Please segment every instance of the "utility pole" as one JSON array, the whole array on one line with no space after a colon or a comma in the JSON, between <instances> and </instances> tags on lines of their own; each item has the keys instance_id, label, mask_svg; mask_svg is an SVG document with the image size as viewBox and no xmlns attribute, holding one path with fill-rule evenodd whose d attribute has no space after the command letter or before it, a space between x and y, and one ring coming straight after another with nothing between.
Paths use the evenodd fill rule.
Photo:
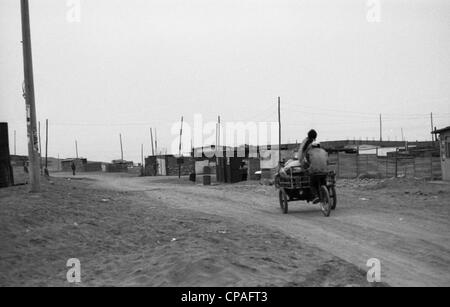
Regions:
<instances>
[{"instance_id":1,"label":"utility pole","mask_svg":"<svg viewBox=\"0 0 450 307\"><path fill-rule=\"evenodd\" d=\"M435 136L432 134L434 125L433 122L433 114L431 111L430 116L431 126L431 130L432 142L436 141L435 140Z\"/></svg>"},{"instance_id":2,"label":"utility pole","mask_svg":"<svg viewBox=\"0 0 450 307\"><path fill-rule=\"evenodd\" d=\"M281 113L280 102L280 98L278 95L278 115L279 131L279 149L278 147L279 155L279 162L281 162Z\"/></svg>"},{"instance_id":3,"label":"utility pole","mask_svg":"<svg viewBox=\"0 0 450 307\"><path fill-rule=\"evenodd\" d=\"M29 168L31 192L40 192L39 156L38 151L38 141L36 133L36 110L34 92L34 84L32 59L31 38L28 0L21 0L21 12L22 34L23 57L24 69L24 96L26 103L27 127L28 143Z\"/></svg>"},{"instance_id":4,"label":"utility pole","mask_svg":"<svg viewBox=\"0 0 450 307\"><path fill-rule=\"evenodd\" d=\"M16 130L14 130L14 155L17 155L16 150Z\"/></svg>"},{"instance_id":5,"label":"utility pole","mask_svg":"<svg viewBox=\"0 0 450 307\"><path fill-rule=\"evenodd\" d=\"M141 144L141 166L144 167L144 153L143 146L145 145Z\"/></svg>"},{"instance_id":6,"label":"utility pole","mask_svg":"<svg viewBox=\"0 0 450 307\"><path fill-rule=\"evenodd\" d=\"M42 151L41 134L41 125L39 120L38 125L38 135L39 149L40 171L42 176Z\"/></svg>"},{"instance_id":7,"label":"utility pole","mask_svg":"<svg viewBox=\"0 0 450 307\"><path fill-rule=\"evenodd\" d=\"M46 119L46 141L45 158L45 172L47 172L48 168L48 119Z\"/></svg>"},{"instance_id":8,"label":"utility pole","mask_svg":"<svg viewBox=\"0 0 450 307\"><path fill-rule=\"evenodd\" d=\"M155 154L154 146L153 135L152 128L150 128L151 140L151 142L152 156L156 155Z\"/></svg>"},{"instance_id":9,"label":"utility pole","mask_svg":"<svg viewBox=\"0 0 450 307\"><path fill-rule=\"evenodd\" d=\"M179 151L179 158L178 162L179 174L179 178L181 178L181 155L182 143L182 139L183 123L183 117L182 115L181 120L180 134Z\"/></svg>"},{"instance_id":10,"label":"utility pole","mask_svg":"<svg viewBox=\"0 0 450 307\"><path fill-rule=\"evenodd\" d=\"M78 151L77 140L75 140L75 144L76 154L76 158L78 161Z\"/></svg>"},{"instance_id":11,"label":"utility pole","mask_svg":"<svg viewBox=\"0 0 450 307\"><path fill-rule=\"evenodd\" d=\"M123 149L122 140L122 136L123 135L119 134L120 140L121 155L121 162L123 162Z\"/></svg>"},{"instance_id":12,"label":"utility pole","mask_svg":"<svg viewBox=\"0 0 450 307\"><path fill-rule=\"evenodd\" d=\"M218 119L216 131L216 151L217 151L220 145L220 141L221 125L220 127L221 123L221 119L219 114Z\"/></svg>"},{"instance_id":13,"label":"utility pole","mask_svg":"<svg viewBox=\"0 0 450 307\"><path fill-rule=\"evenodd\" d=\"M380 142L382 142L382 117L380 113L379 116L379 126L380 132L379 130L380 138ZM381 144L380 145L381 147Z\"/></svg>"},{"instance_id":14,"label":"utility pole","mask_svg":"<svg viewBox=\"0 0 450 307\"><path fill-rule=\"evenodd\" d=\"M34 92L34 84L32 59L31 38L28 0L21 0L21 11L22 33L23 56L24 70L24 96L26 103L27 124L28 144L29 168L31 192L40 192L40 168L39 147L39 143L36 128L36 110Z\"/></svg>"},{"instance_id":15,"label":"utility pole","mask_svg":"<svg viewBox=\"0 0 450 307\"><path fill-rule=\"evenodd\" d=\"M158 145L157 140L157 131L155 127L155 151L157 156L158 154L158 148L157 143Z\"/></svg>"}]
</instances>

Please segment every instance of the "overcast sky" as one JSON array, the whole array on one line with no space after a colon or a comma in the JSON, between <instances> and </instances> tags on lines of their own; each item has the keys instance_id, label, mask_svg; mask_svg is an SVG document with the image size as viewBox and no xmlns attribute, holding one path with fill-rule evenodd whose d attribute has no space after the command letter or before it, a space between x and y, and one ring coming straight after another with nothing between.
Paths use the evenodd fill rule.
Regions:
<instances>
[{"instance_id":1,"label":"overcast sky","mask_svg":"<svg viewBox=\"0 0 450 307\"><path fill-rule=\"evenodd\" d=\"M81 0L81 18L79 22L67 18L68 12L73 13L65 0L30 0L31 28L38 121L50 120L49 154L53 156L70 157L75 155L74 140L78 140L80 155L92 160L108 161L120 157L119 133L123 134L125 159L140 161L140 145L144 143L146 155L150 149L150 127L157 128L159 148L170 147L175 137L170 129L182 114L192 126L194 114L201 114L204 121L214 121L220 113L223 122L252 121L277 121L277 96L281 96L283 129L282 142L302 140L311 127L319 132L319 140L379 138L378 114L383 113L383 137L400 140L402 127L407 140L430 140L430 111L434 114L435 127L450 126L450 0L381 1L380 22L370 22L366 15L375 5L361 0L336 1L274 0L156 0ZM16 129L18 154L26 154L25 104L22 95L23 66L21 45L20 0L0 0L0 121L8 121L11 137ZM187 140L182 146L186 151L190 145Z\"/></svg>"}]
</instances>

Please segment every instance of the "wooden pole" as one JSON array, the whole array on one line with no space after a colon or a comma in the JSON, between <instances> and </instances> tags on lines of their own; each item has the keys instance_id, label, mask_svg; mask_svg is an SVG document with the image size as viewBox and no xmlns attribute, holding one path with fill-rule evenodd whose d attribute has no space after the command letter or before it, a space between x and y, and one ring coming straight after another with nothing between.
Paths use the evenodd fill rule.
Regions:
<instances>
[{"instance_id":1,"label":"wooden pole","mask_svg":"<svg viewBox=\"0 0 450 307\"><path fill-rule=\"evenodd\" d=\"M143 146L145 145L141 144L141 166L144 167L144 153Z\"/></svg>"},{"instance_id":2,"label":"wooden pole","mask_svg":"<svg viewBox=\"0 0 450 307\"><path fill-rule=\"evenodd\" d=\"M436 141L435 140L435 136L432 134L434 125L433 122L433 114L431 111L430 115L430 119L431 129L432 142Z\"/></svg>"},{"instance_id":3,"label":"wooden pole","mask_svg":"<svg viewBox=\"0 0 450 307\"><path fill-rule=\"evenodd\" d=\"M38 125L38 134L39 150L40 170L42 175L42 148L41 143L42 145L41 140L41 125L39 120Z\"/></svg>"},{"instance_id":4,"label":"wooden pole","mask_svg":"<svg viewBox=\"0 0 450 307\"><path fill-rule=\"evenodd\" d=\"M158 154L158 150L157 135L157 131L155 127L155 152L157 156Z\"/></svg>"},{"instance_id":5,"label":"wooden pole","mask_svg":"<svg viewBox=\"0 0 450 307\"><path fill-rule=\"evenodd\" d=\"M16 150L16 130L14 130L14 155L17 155Z\"/></svg>"},{"instance_id":6,"label":"wooden pole","mask_svg":"<svg viewBox=\"0 0 450 307\"><path fill-rule=\"evenodd\" d=\"M46 119L46 141L45 162L45 168L47 171L48 167L48 119Z\"/></svg>"},{"instance_id":7,"label":"wooden pole","mask_svg":"<svg viewBox=\"0 0 450 307\"><path fill-rule=\"evenodd\" d=\"M281 162L281 130L281 113L280 102L280 98L278 95L278 115L279 133L279 146L278 150L279 154L279 165Z\"/></svg>"},{"instance_id":8,"label":"wooden pole","mask_svg":"<svg viewBox=\"0 0 450 307\"><path fill-rule=\"evenodd\" d=\"M379 126L380 132L379 130L380 138L380 142L382 142L382 117L380 113L379 116ZM381 144L380 145L381 147Z\"/></svg>"},{"instance_id":9,"label":"wooden pole","mask_svg":"<svg viewBox=\"0 0 450 307\"><path fill-rule=\"evenodd\" d=\"M153 132L151 127L150 129L151 138L151 142L152 156L156 155L155 154L154 145L153 136Z\"/></svg>"},{"instance_id":10,"label":"wooden pole","mask_svg":"<svg viewBox=\"0 0 450 307\"><path fill-rule=\"evenodd\" d=\"M216 127L216 150L217 152L220 145L220 136L221 130L220 132L221 128L220 126L221 122L220 115L218 117L218 121Z\"/></svg>"},{"instance_id":11,"label":"wooden pole","mask_svg":"<svg viewBox=\"0 0 450 307\"><path fill-rule=\"evenodd\" d=\"M22 35L23 56L24 70L24 96L26 103L27 126L28 142L29 170L31 192L40 192L40 175L39 164L38 141L36 133L36 111L34 89L33 68L32 59L31 36L28 0L21 0L21 13Z\"/></svg>"},{"instance_id":12,"label":"wooden pole","mask_svg":"<svg viewBox=\"0 0 450 307\"><path fill-rule=\"evenodd\" d=\"M122 136L123 135L119 134L120 140L121 157L121 161L123 162L123 147L122 140Z\"/></svg>"},{"instance_id":13,"label":"wooden pole","mask_svg":"<svg viewBox=\"0 0 450 307\"><path fill-rule=\"evenodd\" d=\"M183 115L181 118L180 136L179 145L179 154L181 157L182 142L182 138L183 122Z\"/></svg>"},{"instance_id":14,"label":"wooden pole","mask_svg":"<svg viewBox=\"0 0 450 307\"><path fill-rule=\"evenodd\" d=\"M181 120L180 134L179 149L179 158L180 160L178 162L179 178L181 178L181 155L182 143L182 139L183 123L183 117L182 115Z\"/></svg>"},{"instance_id":15,"label":"wooden pole","mask_svg":"<svg viewBox=\"0 0 450 307\"><path fill-rule=\"evenodd\" d=\"M75 144L76 154L76 159L78 159L78 151L77 140L75 140Z\"/></svg>"}]
</instances>

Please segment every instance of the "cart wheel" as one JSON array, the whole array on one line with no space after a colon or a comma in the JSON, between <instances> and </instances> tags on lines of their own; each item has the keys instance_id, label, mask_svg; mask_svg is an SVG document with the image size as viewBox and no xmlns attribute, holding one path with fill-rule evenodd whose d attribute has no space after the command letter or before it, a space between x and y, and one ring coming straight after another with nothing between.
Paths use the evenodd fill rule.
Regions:
<instances>
[{"instance_id":1,"label":"cart wheel","mask_svg":"<svg viewBox=\"0 0 450 307\"><path fill-rule=\"evenodd\" d=\"M288 202L286 193L281 190L279 192L279 196L280 206L282 210L283 213L286 214L288 213Z\"/></svg>"},{"instance_id":2,"label":"cart wheel","mask_svg":"<svg viewBox=\"0 0 450 307\"><path fill-rule=\"evenodd\" d=\"M331 201L331 209L334 210L336 209L337 201L337 197L336 190L334 186L333 186L329 189Z\"/></svg>"},{"instance_id":3,"label":"cart wheel","mask_svg":"<svg viewBox=\"0 0 450 307\"><path fill-rule=\"evenodd\" d=\"M323 184L320 188L320 192L321 208L324 215L324 216L328 217L330 215L331 209L331 204L329 192L328 193L328 188L324 185Z\"/></svg>"}]
</instances>

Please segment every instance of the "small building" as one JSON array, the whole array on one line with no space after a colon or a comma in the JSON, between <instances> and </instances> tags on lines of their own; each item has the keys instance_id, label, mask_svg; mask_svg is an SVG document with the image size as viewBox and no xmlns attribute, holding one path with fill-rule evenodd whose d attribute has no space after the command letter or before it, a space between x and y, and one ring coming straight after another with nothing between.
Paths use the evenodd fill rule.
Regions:
<instances>
[{"instance_id":1,"label":"small building","mask_svg":"<svg viewBox=\"0 0 450 307\"><path fill-rule=\"evenodd\" d=\"M102 163L100 162L90 162L85 158L68 158L70 159L65 159L61 160L61 170L64 172L72 172L72 163L74 163L76 168L77 173L78 172L101 172L102 170Z\"/></svg>"},{"instance_id":2,"label":"small building","mask_svg":"<svg viewBox=\"0 0 450 307\"><path fill-rule=\"evenodd\" d=\"M144 172L145 176L153 176L157 175L166 176L178 176L180 170L181 176L187 176L194 172L195 162L193 158L188 156L181 156L167 154L165 155L149 156L145 158L145 170Z\"/></svg>"},{"instance_id":3,"label":"small building","mask_svg":"<svg viewBox=\"0 0 450 307\"><path fill-rule=\"evenodd\" d=\"M112 162L110 163L104 163L102 166L102 170L105 172L117 173L118 172L128 172L128 169L133 167L134 164L133 161L128 161L120 159L116 159L118 160L112 160Z\"/></svg>"},{"instance_id":4,"label":"small building","mask_svg":"<svg viewBox=\"0 0 450 307\"><path fill-rule=\"evenodd\" d=\"M438 135L439 135L438 142L439 142L442 173L442 179L446 181L450 181L450 126L437 130L435 130L431 133Z\"/></svg>"},{"instance_id":5,"label":"small building","mask_svg":"<svg viewBox=\"0 0 450 307\"><path fill-rule=\"evenodd\" d=\"M76 168L76 171L83 171L84 169L84 167L87 163L87 159L85 158L67 158L69 159L65 159L61 160L61 168L63 172L71 172L72 170L72 163L74 163Z\"/></svg>"},{"instance_id":6,"label":"small building","mask_svg":"<svg viewBox=\"0 0 450 307\"><path fill-rule=\"evenodd\" d=\"M14 183L13 170L11 166L10 150L9 146L8 129L8 123L0 123L0 187L8 187L13 185Z\"/></svg>"}]
</instances>

